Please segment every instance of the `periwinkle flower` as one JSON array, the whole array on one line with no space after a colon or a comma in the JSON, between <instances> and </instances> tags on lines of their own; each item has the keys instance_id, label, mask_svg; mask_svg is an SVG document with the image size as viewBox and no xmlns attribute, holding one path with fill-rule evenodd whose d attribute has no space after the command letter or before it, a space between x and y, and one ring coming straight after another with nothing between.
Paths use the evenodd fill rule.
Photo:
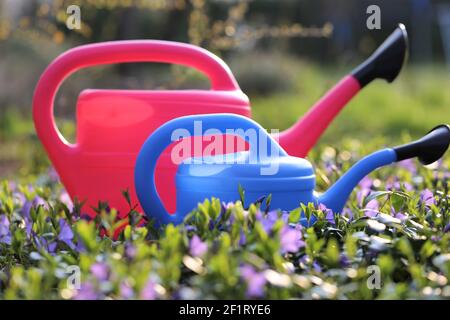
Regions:
<instances>
[{"instance_id":1,"label":"periwinkle flower","mask_svg":"<svg viewBox=\"0 0 450 320\"><path fill-rule=\"evenodd\" d=\"M194 235L190 241L189 248L190 254L195 257L199 257L204 255L207 251L208 250L208 246L206 242L204 242L196 235Z\"/></svg>"},{"instance_id":2,"label":"periwinkle flower","mask_svg":"<svg viewBox=\"0 0 450 320\"><path fill-rule=\"evenodd\" d=\"M372 190L373 180L366 176L361 180L359 184L360 190L358 190L356 194L357 200L360 205L363 203L363 199L369 195Z\"/></svg>"},{"instance_id":3,"label":"periwinkle flower","mask_svg":"<svg viewBox=\"0 0 450 320\"><path fill-rule=\"evenodd\" d=\"M296 252L301 248L305 246L305 242L302 239L302 235L301 231L296 228L292 228L288 226L284 226L281 231L280 234L280 242L281 252L283 253L292 252Z\"/></svg>"},{"instance_id":4,"label":"periwinkle flower","mask_svg":"<svg viewBox=\"0 0 450 320\"><path fill-rule=\"evenodd\" d=\"M32 205L35 207L41 206L46 210L50 209L49 208L48 204L42 197L38 196L36 196L33 200L33 201Z\"/></svg>"},{"instance_id":5,"label":"periwinkle flower","mask_svg":"<svg viewBox=\"0 0 450 320\"><path fill-rule=\"evenodd\" d=\"M8 186L9 190L14 191L15 191L17 187L17 183L13 181L8 181Z\"/></svg>"},{"instance_id":6,"label":"periwinkle flower","mask_svg":"<svg viewBox=\"0 0 450 320\"><path fill-rule=\"evenodd\" d=\"M370 177L366 176L357 184L359 185L361 189L368 189L370 190L373 184L373 180Z\"/></svg>"},{"instance_id":7,"label":"periwinkle flower","mask_svg":"<svg viewBox=\"0 0 450 320\"><path fill-rule=\"evenodd\" d=\"M346 254L341 254L340 257L339 262L342 267L347 267L351 264L349 259Z\"/></svg>"},{"instance_id":8,"label":"periwinkle flower","mask_svg":"<svg viewBox=\"0 0 450 320\"><path fill-rule=\"evenodd\" d=\"M246 294L248 298L255 298L264 296L264 290L266 282L266 279L263 272L258 272L250 265L246 264L242 266L241 265L240 270L241 276L246 283L247 287Z\"/></svg>"},{"instance_id":9,"label":"periwinkle flower","mask_svg":"<svg viewBox=\"0 0 450 320\"><path fill-rule=\"evenodd\" d=\"M73 203L69 195L66 191L63 191L59 197L59 199L62 203L66 205L66 207L70 210L68 211L73 211Z\"/></svg>"},{"instance_id":10,"label":"periwinkle flower","mask_svg":"<svg viewBox=\"0 0 450 320\"><path fill-rule=\"evenodd\" d=\"M125 255L129 260L134 259L136 257L137 251L136 246L132 245L134 244L127 243L125 246Z\"/></svg>"},{"instance_id":11,"label":"periwinkle flower","mask_svg":"<svg viewBox=\"0 0 450 320\"><path fill-rule=\"evenodd\" d=\"M37 196L31 201L25 201L21 211L22 216L27 218L31 220L30 212L32 207L36 208L39 206L43 206L44 209L48 210L49 208L47 203L44 199L39 196Z\"/></svg>"},{"instance_id":12,"label":"periwinkle flower","mask_svg":"<svg viewBox=\"0 0 450 320\"><path fill-rule=\"evenodd\" d=\"M54 254L57 246L57 243L53 241L50 241L42 237L35 234L34 234L33 238L36 245L36 248L39 250L45 250L51 254Z\"/></svg>"},{"instance_id":13,"label":"periwinkle flower","mask_svg":"<svg viewBox=\"0 0 450 320\"><path fill-rule=\"evenodd\" d=\"M68 245L71 249L75 249L75 246L72 240L74 236L73 232L71 228L67 222L62 218L59 221L60 231L58 235L58 240L63 242Z\"/></svg>"},{"instance_id":14,"label":"periwinkle flower","mask_svg":"<svg viewBox=\"0 0 450 320\"><path fill-rule=\"evenodd\" d=\"M397 164L401 167L405 169L413 174L414 174L417 172L417 168L415 162L411 159L407 159L402 161L401 161Z\"/></svg>"},{"instance_id":15,"label":"periwinkle flower","mask_svg":"<svg viewBox=\"0 0 450 320\"><path fill-rule=\"evenodd\" d=\"M387 190L391 190L394 191L399 190L401 189L401 185L399 181L396 181L392 182L386 183L386 188Z\"/></svg>"},{"instance_id":16,"label":"periwinkle flower","mask_svg":"<svg viewBox=\"0 0 450 320\"><path fill-rule=\"evenodd\" d=\"M344 208L342 212L342 216L344 216L350 219L351 221L353 218L353 214L352 210L348 208Z\"/></svg>"},{"instance_id":17,"label":"periwinkle flower","mask_svg":"<svg viewBox=\"0 0 450 320\"><path fill-rule=\"evenodd\" d=\"M401 212L396 212L398 213L395 213L394 217L402 221L402 222L406 220L407 219L407 215L405 215L405 214Z\"/></svg>"},{"instance_id":18,"label":"periwinkle flower","mask_svg":"<svg viewBox=\"0 0 450 320\"><path fill-rule=\"evenodd\" d=\"M78 253L85 252L86 252L86 248L82 241L79 239L78 239L75 249L75 251L80 252Z\"/></svg>"},{"instance_id":19,"label":"periwinkle flower","mask_svg":"<svg viewBox=\"0 0 450 320\"><path fill-rule=\"evenodd\" d=\"M247 240L246 237L245 233L242 230L240 233L239 242L239 246L241 246L245 245Z\"/></svg>"},{"instance_id":20,"label":"periwinkle flower","mask_svg":"<svg viewBox=\"0 0 450 320\"><path fill-rule=\"evenodd\" d=\"M325 213L326 219L329 223L334 225L335 223L334 214L332 210L328 208L323 204L319 204L319 210L320 210Z\"/></svg>"},{"instance_id":21,"label":"periwinkle flower","mask_svg":"<svg viewBox=\"0 0 450 320\"><path fill-rule=\"evenodd\" d=\"M276 211L269 211L266 216L265 216L260 220L265 231L265 232L269 234L272 230L273 226L277 220L278 218L278 212Z\"/></svg>"},{"instance_id":22,"label":"periwinkle flower","mask_svg":"<svg viewBox=\"0 0 450 320\"><path fill-rule=\"evenodd\" d=\"M102 262L98 262L91 265L90 270L93 276L99 281L104 281L108 280L110 272L109 266L106 264Z\"/></svg>"},{"instance_id":23,"label":"periwinkle flower","mask_svg":"<svg viewBox=\"0 0 450 320\"><path fill-rule=\"evenodd\" d=\"M289 219L289 212L287 211L282 211L281 216L281 220L285 223L287 224Z\"/></svg>"},{"instance_id":24,"label":"periwinkle flower","mask_svg":"<svg viewBox=\"0 0 450 320\"><path fill-rule=\"evenodd\" d=\"M374 217L378 214L379 208L379 204L377 200L376 199L372 199L366 204L364 214L369 217Z\"/></svg>"},{"instance_id":25,"label":"periwinkle flower","mask_svg":"<svg viewBox=\"0 0 450 320\"><path fill-rule=\"evenodd\" d=\"M420 194L420 199L423 204L428 207L429 207L435 204L436 202L433 193L428 189L424 189Z\"/></svg>"},{"instance_id":26,"label":"periwinkle flower","mask_svg":"<svg viewBox=\"0 0 450 320\"><path fill-rule=\"evenodd\" d=\"M0 215L0 243L9 244L11 244L11 233L9 227L10 227L10 223L8 217L5 215Z\"/></svg>"},{"instance_id":27,"label":"periwinkle flower","mask_svg":"<svg viewBox=\"0 0 450 320\"><path fill-rule=\"evenodd\" d=\"M142 299L147 300L155 300L157 297L157 292L155 289L155 284L152 280L148 280L142 290L140 295Z\"/></svg>"},{"instance_id":28,"label":"periwinkle flower","mask_svg":"<svg viewBox=\"0 0 450 320\"><path fill-rule=\"evenodd\" d=\"M20 192L13 192L13 197L17 202L18 206L22 207L25 203L26 202L26 198L24 194Z\"/></svg>"},{"instance_id":29,"label":"periwinkle flower","mask_svg":"<svg viewBox=\"0 0 450 320\"><path fill-rule=\"evenodd\" d=\"M120 285L120 297L123 299L132 299L134 295L134 292L132 288L129 284L128 282L122 282Z\"/></svg>"},{"instance_id":30,"label":"periwinkle flower","mask_svg":"<svg viewBox=\"0 0 450 320\"><path fill-rule=\"evenodd\" d=\"M59 181L59 176L54 167L51 166L48 170L48 176L51 182L58 183Z\"/></svg>"},{"instance_id":31,"label":"periwinkle flower","mask_svg":"<svg viewBox=\"0 0 450 320\"><path fill-rule=\"evenodd\" d=\"M414 190L414 188L411 184L407 182L403 182L403 186L406 191L410 191Z\"/></svg>"},{"instance_id":32,"label":"periwinkle flower","mask_svg":"<svg viewBox=\"0 0 450 320\"><path fill-rule=\"evenodd\" d=\"M99 298L99 297L92 283L91 283L86 282L81 284L80 289L78 289L74 298L76 300L95 300Z\"/></svg>"},{"instance_id":33,"label":"periwinkle flower","mask_svg":"<svg viewBox=\"0 0 450 320\"><path fill-rule=\"evenodd\" d=\"M444 234L445 233L450 231L450 223L448 223L444 228L443 232L444 230Z\"/></svg>"},{"instance_id":34,"label":"periwinkle flower","mask_svg":"<svg viewBox=\"0 0 450 320\"><path fill-rule=\"evenodd\" d=\"M322 268L318 262L317 261L313 261L313 262L312 266L315 271L320 273L321 271L322 273Z\"/></svg>"}]
</instances>

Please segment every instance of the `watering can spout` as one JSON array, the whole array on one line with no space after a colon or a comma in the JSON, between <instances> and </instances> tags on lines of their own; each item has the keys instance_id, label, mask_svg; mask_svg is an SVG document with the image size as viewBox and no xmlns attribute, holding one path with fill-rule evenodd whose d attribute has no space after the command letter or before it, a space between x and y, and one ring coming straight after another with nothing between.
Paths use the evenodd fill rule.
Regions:
<instances>
[{"instance_id":1,"label":"watering can spout","mask_svg":"<svg viewBox=\"0 0 450 320\"><path fill-rule=\"evenodd\" d=\"M408 40L406 30L404 24L399 24L395 30L378 48L367 60L352 71L352 75L357 79L361 86L364 86L377 78L383 79L391 83L399 74L403 65L407 58L408 48Z\"/></svg>"},{"instance_id":2,"label":"watering can spout","mask_svg":"<svg viewBox=\"0 0 450 320\"><path fill-rule=\"evenodd\" d=\"M407 57L408 45L407 34L404 25L400 24L394 31L367 60L362 63L325 94L310 110L304 117L290 128L280 134L279 139L280 143L290 155L300 157L305 157L309 151L315 144L325 130L346 104L365 86L373 80L377 79L383 79L391 83L397 77Z\"/></svg>"},{"instance_id":3,"label":"watering can spout","mask_svg":"<svg viewBox=\"0 0 450 320\"><path fill-rule=\"evenodd\" d=\"M429 133L420 139L410 143L392 148L388 148L378 151L367 156L358 162L332 186L323 194L318 199L318 203L323 204L334 212L341 212L349 196L358 183L368 174L380 167L395 162L417 157L422 164L427 165L436 161L441 158L448 148L450 143L450 127L447 125L440 125L431 130Z\"/></svg>"}]
</instances>

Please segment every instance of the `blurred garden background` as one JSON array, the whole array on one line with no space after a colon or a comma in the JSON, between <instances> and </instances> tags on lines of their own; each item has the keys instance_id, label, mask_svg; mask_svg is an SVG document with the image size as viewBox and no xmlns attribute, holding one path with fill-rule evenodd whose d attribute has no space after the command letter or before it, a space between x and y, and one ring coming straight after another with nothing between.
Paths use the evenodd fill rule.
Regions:
<instances>
[{"instance_id":1,"label":"blurred garden background","mask_svg":"<svg viewBox=\"0 0 450 320\"><path fill-rule=\"evenodd\" d=\"M0 0L0 177L17 177L41 172L48 164L34 133L31 117L32 93L39 77L47 65L59 54L80 44L121 39L160 39L187 42L202 46L221 56L230 66L240 85L251 99L254 118L267 128L283 129L294 123L332 85L366 58L400 22L405 23L410 39L410 58L396 81L392 84L377 80L357 96L330 127L321 140L321 145L327 144L334 145L347 138L354 138L363 142L371 137L380 136L397 143L405 133L417 137L438 123L450 121L450 4L446 1L432 0L364 1L322 1L265 0L245 1L223 0L109 0L97 1ZM84 88L137 88L141 89L202 88L208 87L207 79L195 71L182 67L148 63L95 67L80 71L66 81L59 92L55 109L60 128L69 138L74 136L74 119L77 96ZM81 30L69 30L66 25L68 5L79 4L81 11ZM381 10L381 30L367 30L367 6L377 4Z\"/></svg>"}]
</instances>

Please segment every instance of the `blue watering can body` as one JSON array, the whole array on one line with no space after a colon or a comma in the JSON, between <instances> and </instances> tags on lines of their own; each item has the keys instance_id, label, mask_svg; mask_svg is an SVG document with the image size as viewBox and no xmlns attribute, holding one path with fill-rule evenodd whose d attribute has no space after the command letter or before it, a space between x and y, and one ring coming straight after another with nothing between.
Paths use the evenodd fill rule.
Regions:
<instances>
[{"instance_id":1,"label":"blue watering can body","mask_svg":"<svg viewBox=\"0 0 450 320\"><path fill-rule=\"evenodd\" d=\"M246 204L252 203L264 196L271 195L270 209L292 210L304 203L323 204L334 212L340 212L352 191L361 179L375 169L394 162L417 156L425 164L433 162L440 158L450 144L450 129L447 125L438 126L422 139L403 146L383 149L367 156L358 162L325 193L320 195L315 192L315 176L313 167L306 159L289 156L271 135L257 123L249 118L233 114L213 114L181 117L165 123L152 134L143 145L137 159L135 169L135 185L138 197L144 212L158 224L181 223L186 215L206 199L214 197L224 202L234 202L240 199L239 186L244 190ZM163 206L155 186L155 167L160 154L170 145L180 139L180 130L186 133L185 138L199 135L217 134L217 130L228 135L236 135L248 142L249 147L248 151L215 155L206 155L200 158L189 158L180 163L176 176L176 197L177 209L174 214L169 214ZM195 129L199 122L204 132L198 133ZM306 219L302 218L301 223L306 224Z\"/></svg>"},{"instance_id":2,"label":"blue watering can body","mask_svg":"<svg viewBox=\"0 0 450 320\"><path fill-rule=\"evenodd\" d=\"M274 157L255 163L250 159L250 152L240 152L219 156L209 157L202 159L193 158L189 159L179 166L176 177L177 193L177 212L188 212L197 206L198 199L209 199L213 197L218 198L224 202L234 202L240 198L239 187L245 191L245 204L253 203L263 196L267 196L270 189L271 199L270 207L290 210L299 207L300 203L317 202L314 193L315 177L312 165L305 159L287 156Z\"/></svg>"}]
</instances>

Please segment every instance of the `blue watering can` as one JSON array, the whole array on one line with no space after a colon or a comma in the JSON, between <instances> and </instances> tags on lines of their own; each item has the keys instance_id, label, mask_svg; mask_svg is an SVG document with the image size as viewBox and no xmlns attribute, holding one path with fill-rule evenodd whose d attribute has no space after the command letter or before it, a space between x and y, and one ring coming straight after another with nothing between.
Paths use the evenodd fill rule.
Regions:
<instances>
[{"instance_id":1,"label":"blue watering can","mask_svg":"<svg viewBox=\"0 0 450 320\"><path fill-rule=\"evenodd\" d=\"M140 203L146 215L155 220L158 225L171 223L176 224L181 223L186 215L206 199L215 197L225 202L233 202L239 200L239 184L244 189L246 201L254 202L262 196L272 195L270 207L274 209L291 210L297 208L302 203L323 204L334 212L341 212L350 194L361 179L372 171L382 166L406 159L417 157L425 165L435 162L444 154L450 144L450 127L446 125L437 126L421 139L405 145L380 150L369 155L358 162L327 191L321 195L314 192L315 178L313 167L306 159L289 156L276 141L257 123L249 118L233 114L211 114L181 117L170 121L158 128L146 141L142 147L137 159L135 169L135 186ZM165 210L155 187L155 169L157 161L163 151L174 142L172 138L177 130L182 130L192 136L204 135L197 129L200 122L203 131L216 130L229 134L233 128L233 134L245 139L249 145L248 151L195 158L189 158L179 165L176 177L176 197L177 211L171 215ZM306 219L302 218L302 223L307 224Z\"/></svg>"}]
</instances>

